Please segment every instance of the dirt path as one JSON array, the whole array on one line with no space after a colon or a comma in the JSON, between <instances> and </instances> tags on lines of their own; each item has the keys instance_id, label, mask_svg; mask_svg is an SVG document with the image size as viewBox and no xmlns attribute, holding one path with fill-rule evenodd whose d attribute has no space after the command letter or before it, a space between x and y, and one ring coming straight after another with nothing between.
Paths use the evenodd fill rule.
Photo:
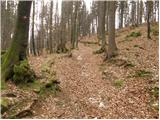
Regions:
<instances>
[{"instance_id":1,"label":"dirt path","mask_svg":"<svg viewBox=\"0 0 160 120\"><path fill-rule=\"evenodd\" d=\"M120 88L115 88L112 84L111 80L109 79L106 80L102 79L102 71L100 71L100 64L102 63L101 56L93 54L93 49L84 45L80 43L79 46L79 50L73 50L73 57L69 58L67 57L63 57L60 59L56 59L56 67L57 77L61 83L60 85L62 92L56 96L47 96L47 98L38 104L34 111L35 115L34 118L151 118L154 116L148 111L147 101L149 96L147 92L144 90L146 83L138 78L136 81L137 86L131 83L135 81L130 80L131 84L127 84ZM109 66L108 69L109 71Z\"/></svg>"}]
</instances>

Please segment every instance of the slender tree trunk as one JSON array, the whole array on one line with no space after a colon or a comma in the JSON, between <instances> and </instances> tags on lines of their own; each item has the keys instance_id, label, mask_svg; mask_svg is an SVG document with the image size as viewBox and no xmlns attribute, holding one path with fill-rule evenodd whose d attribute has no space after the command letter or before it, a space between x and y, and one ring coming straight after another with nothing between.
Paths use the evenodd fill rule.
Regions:
<instances>
[{"instance_id":1,"label":"slender tree trunk","mask_svg":"<svg viewBox=\"0 0 160 120\"><path fill-rule=\"evenodd\" d=\"M99 6L98 11L99 11L98 14L98 38L100 42L102 42L101 46L101 50L104 51L105 51L106 40L105 33L105 17L106 13L105 15L106 9L106 1L99 1L98 5L99 3L98 8Z\"/></svg>"},{"instance_id":2,"label":"slender tree trunk","mask_svg":"<svg viewBox=\"0 0 160 120\"><path fill-rule=\"evenodd\" d=\"M142 24L142 19L143 15L142 17L143 13L143 2L144 1L140 0L140 12L139 19L139 23Z\"/></svg>"},{"instance_id":3,"label":"slender tree trunk","mask_svg":"<svg viewBox=\"0 0 160 120\"><path fill-rule=\"evenodd\" d=\"M139 0L137 0L137 23L136 21L137 26L138 26L140 22L139 23L140 19L140 9Z\"/></svg>"},{"instance_id":4,"label":"slender tree trunk","mask_svg":"<svg viewBox=\"0 0 160 120\"><path fill-rule=\"evenodd\" d=\"M35 44L34 31L34 24L35 10L35 1L32 2L33 6L33 11L32 15L33 13L32 20L32 46L33 54L36 55Z\"/></svg>"},{"instance_id":5,"label":"slender tree trunk","mask_svg":"<svg viewBox=\"0 0 160 120\"><path fill-rule=\"evenodd\" d=\"M53 53L53 48L52 43L53 45L52 40L52 21L53 7L53 1L51 1L50 10L50 20L49 33L49 37L50 49L50 53Z\"/></svg>"},{"instance_id":6,"label":"slender tree trunk","mask_svg":"<svg viewBox=\"0 0 160 120\"><path fill-rule=\"evenodd\" d=\"M16 29L15 30L13 39L11 45L8 50L6 54L3 56L2 61L1 72L2 70L1 77L1 83L4 84L5 80L9 78L10 77L13 70L13 66L21 60L26 59L26 52L28 40L29 25L29 21L30 11L32 1L19 1L18 8L18 13L16 25Z\"/></svg>"},{"instance_id":7,"label":"slender tree trunk","mask_svg":"<svg viewBox=\"0 0 160 120\"><path fill-rule=\"evenodd\" d=\"M150 39L151 39L150 32L150 20L151 14L150 16L151 10L151 1L147 1L147 38Z\"/></svg>"},{"instance_id":8,"label":"slender tree trunk","mask_svg":"<svg viewBox=\"0 0 160 120\"><path fill-rule=\"evenodd\" d=\"M120 17L119 22L120 20L119 24L119 28L122 28L123 26L123 20L124 8L124 1L120 1L120 6L119 10L120 8L119 12L120 16L119 14Z\"/></svg>"}]
</instances>

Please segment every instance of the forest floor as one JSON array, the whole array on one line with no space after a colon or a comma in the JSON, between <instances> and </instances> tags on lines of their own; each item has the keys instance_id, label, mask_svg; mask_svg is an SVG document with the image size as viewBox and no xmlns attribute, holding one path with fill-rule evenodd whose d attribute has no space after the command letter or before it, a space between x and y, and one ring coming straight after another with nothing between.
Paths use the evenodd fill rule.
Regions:
<instances>
[{"instance_id":1,"label":"forest floor","mask_svg":"<svg viewBox=\"0 0 160 120\"><path fill-rule=\"evenodd\" d=\"M31 65L35 71L40 80L43 81L42 72L42 65L52 63L54 64L49 67L49 71L53 73L54 71L54 74L60 83L60 91L56 92L56 94L50 93L41 95L41 97L37 97L37 93L31 89L23 90L10 82L8 82L9 90L2 91L2 95L10 92L14 93L18 97L23 99L37 99L33 106L29 109L32 111L32 115L23 118L116 118L158 118L159 114L159 109L158 92L159 88L158 53L158 36L154 33L157 28L155 23L154 28L151 34L152 36L152 40L148 40L146 37L146 26L144 25L134 28L126 28L118 30L116 34L116 40L118 48L118 56L110 60L103 62L104 54L93 54L100 46L96 44L97 40L96 36L86 37L81 40L80 41L78 49L72 50L72 57L67 54L60 54L44 55L36 57L30 56L29 59ZM136 32L140 31L141 35L136 37L125 36L129 35L132 31Z\"/></svg>"}]
</instances>

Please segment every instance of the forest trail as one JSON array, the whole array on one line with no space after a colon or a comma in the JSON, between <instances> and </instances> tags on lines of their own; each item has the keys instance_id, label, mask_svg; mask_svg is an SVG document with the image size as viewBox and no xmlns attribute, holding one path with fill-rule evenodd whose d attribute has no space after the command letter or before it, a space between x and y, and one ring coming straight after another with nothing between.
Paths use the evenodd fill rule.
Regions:
<instances>
[{"instance_id":1,"label":"forest trail","mask_svg":"<svg viewBox=\"0 0 160 120\"><path fill-rule=\"evenodd\" d=\"M87 47L81 43L79 44L79 48L78 50L74 50L72 54L73 57L69 58L65 57L61 59L56 61L56 69L57 77L61 83L60 86L62 90L62 94L60 97L54 98L47 98L53 101L53 103L49 103L46 102L45 108L50 109L48 110L52 113L41 112L44 114L40 117L42 118L44 116L46 119L46 115L50 118L54 117L59 118L89 118L102 117L104 113L103 112L107 110L107 98L105 93L107 93L107 91L103 91L108 87L107 83L103 80L102 79L102 74L99 69L99 64L102 62L100 57L98 55L94 55L93 53L93 49L89 47ZM61 105L58 105L52 104L56 102L60 102Z\"/></svg>"},{"instance_id":2,"label":"forest trail","mask_svg":"<svg viewBox=\"0 0 160 120\"><path fill-rule=\"evenodd\" d=\"M68 58L69 57L61 57L60 59L56 59L55 64L55 68L57 75L57 77L61 83L60 82L60 86L62 91L58 93L56 97L51 95L44 100L40 102L34 110L35 114L34 118L150 118L156 116L152 109L149 109L148 102L150 98L149 94L146 90L147 83L146 79L138 78L135 79L126 77L128 73L121 67L115 67L115 65L109 65L111 64L105 65L102 61L102 55L93 54L93 52L98 45L90 45L93 47L80 43L79 44L79 50L72 50L72 57ZM124 81L122 87L117 87L113 85L113 80L123 79ZM106 69L108 71L105 71L107 74L105 79L103 79L104 76L102 70L104 66L107 66ZM127 78L121 78L120 74L121 75Z\"/></svg>"}]
</instances>

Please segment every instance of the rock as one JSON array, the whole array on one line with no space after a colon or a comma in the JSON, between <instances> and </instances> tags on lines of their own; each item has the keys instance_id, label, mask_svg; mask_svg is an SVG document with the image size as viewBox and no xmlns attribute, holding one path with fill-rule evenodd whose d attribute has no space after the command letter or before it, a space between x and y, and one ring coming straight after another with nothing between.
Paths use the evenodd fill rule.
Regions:
<instances>
[{"instance_id":1,"label":"rock","mask_svg":"<svg viewBox=\"0 0 160 120\"><path fill-rule=\"evenodd\" d=\"M105 108L105 106L103 102L100 102L99 105L100 108Z\"/></svg>"},{"instance_id":2,"label":"rock","mask_svg":"<svg viewBox=\"0 0 160 120\"><path fill-rule=\"evenodd\" d=\"M77 60L82 60L82 58L83 57L79 56L78 55Z\"/></svg>"},{"instance_id":3,"label":"rock","mask_svg":"<svg viewBox=\"0 0 160 120\"><path fill-rule=\"evenodd\" d=\"M37 100L32 100L26 99L28 100L24 100L14 105L7 111L6 111L4 115L2 115L2 118L8 119L8 118L12 119L10 118L23 118L27 116L31 116L32 114L31 108L35 103Z\"/></svg>"},{"instance_id":4,"label":"rock","mask_svg":"<svg viewBox=\"0 0 160 120\"><path fill-rule=\"evenodd\" d=\"M1 107L1 114L2 114L8 110L11 103L10 103L9 99L5 97L1 97L0 99Z\"/></svg>"}]
</instances>

